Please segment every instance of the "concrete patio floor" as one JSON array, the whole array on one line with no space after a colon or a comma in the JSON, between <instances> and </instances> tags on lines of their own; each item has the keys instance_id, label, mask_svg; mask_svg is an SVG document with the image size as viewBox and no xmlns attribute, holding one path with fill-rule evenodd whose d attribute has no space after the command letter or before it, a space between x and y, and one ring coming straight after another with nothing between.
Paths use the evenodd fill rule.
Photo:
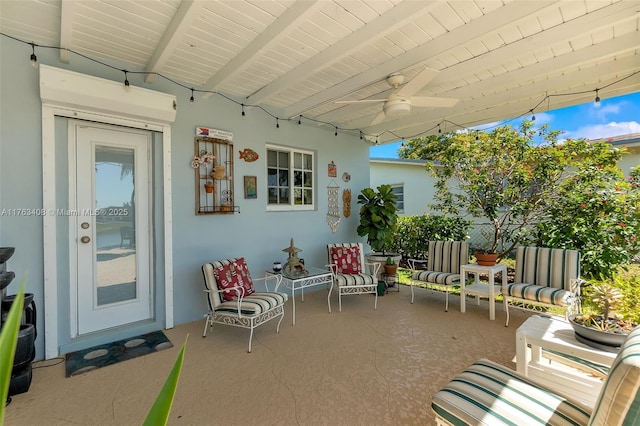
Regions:
<instances>
[{"instance_id":1,"label":"concrete patio floor","mask_svg":"<svg viewBox=\"0 0 640 426\"><path fill-rule=\"evenodd\" d=\"M205 338L201 337L204 320L181 325L165 332L174 344L172 348L65 379L64 362L51 366L56 360L36 362L30 391L14 396L6 412L6 425L118 425L141 424L172 366L182 342L189 336L183 368L169 422L173 425L432 425L435 421L430 407L431 396L460 371L479 358L485 357L515 369L515 331L530 314L513 309L509 328L504 326L504 313L500 303L496 308L496 321L489 321L486 299L476 306L475 299L468 299L466 314L459 312L459 296L450 297L449 312L444 312L444 294L417 288L415 303L410 304L410 288L402 285L399 293L390 293L378 299L378 310L373 310L373 295L343 296L343 311L337 312L337 294L332 297L333 314L328 314L325 290L305 294L305 302L296 301L296 326L291 325L291 299L287 303L279 335L274 320L255 331L252 354L247 353L249 330L217 325ZM204 304L193 308L204 312Z\"/></svg>"}]
</instances>

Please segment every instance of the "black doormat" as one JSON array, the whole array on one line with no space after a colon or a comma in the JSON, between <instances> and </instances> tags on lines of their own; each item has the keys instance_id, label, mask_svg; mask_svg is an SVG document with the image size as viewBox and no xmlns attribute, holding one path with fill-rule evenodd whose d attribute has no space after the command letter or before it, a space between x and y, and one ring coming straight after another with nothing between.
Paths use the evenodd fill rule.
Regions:
<instances>
[{"instance_id":1,"label":"black doormat","mask_svg":"<svg viewBox=\"0 0 640 426\"><path fill-rule=\"evenodd\" d=\"M153 332L114 342L97 346L87 349L66 354L66 377L81 374L99 368L144 355L172 347L173 345L162 331Z\"/></svg>"}]
</instances>

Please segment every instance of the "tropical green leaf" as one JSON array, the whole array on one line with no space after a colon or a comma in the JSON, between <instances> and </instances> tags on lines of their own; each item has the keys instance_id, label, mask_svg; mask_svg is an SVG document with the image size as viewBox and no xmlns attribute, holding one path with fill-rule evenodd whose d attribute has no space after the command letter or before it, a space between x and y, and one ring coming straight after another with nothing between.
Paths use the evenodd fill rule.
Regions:
<instances>
[{"instance_id":1,"label":"tropical green leaf","mask_svg":"<svg viewBox=\"0 0 640 426\"><path fill-rule=\"evenodd\" d=\"M153 405L149 411L144 421L143 425L148 426L166 425L168 420L179 379L182 366L184 359L184 355L188 338L188 335L187 335L172 369L157 397Z\"/></svg>"},{"instance_id":2,"label":"tropical green leaf","mask_svg":"<svg viewBox=\"0 0 640 426\"><path fill-rule=\"evenodd\" d=\"M22 281L17 295L12 304L6 320L0 333L0 425L4 424L5 406L5 401L7 400L13 366L15 352L23 309L24 299L24 290L26 279L26 275Z\"/></svg>"}]
</instances>

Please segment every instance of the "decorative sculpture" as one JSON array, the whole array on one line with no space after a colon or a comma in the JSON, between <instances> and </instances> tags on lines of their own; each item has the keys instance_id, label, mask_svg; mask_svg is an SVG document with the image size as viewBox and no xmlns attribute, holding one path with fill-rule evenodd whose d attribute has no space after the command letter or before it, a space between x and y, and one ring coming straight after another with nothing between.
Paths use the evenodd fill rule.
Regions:
<instances>
[{"instance_id":1,"label":"decorative sculpture","mask_svg":"<svg viewBox=\"0 0 640 426\"><path fill-rule=\"evenodd\" d=\"M281 251L288 253L288 259L283 268L285 272L291 272L289 273L298 272L305 272L306 270L304 266L300 261L300 260L296 254L302 251L302 250L294 246L294 241L291 237L290 246Z\"/></svg>"}]
</instances>

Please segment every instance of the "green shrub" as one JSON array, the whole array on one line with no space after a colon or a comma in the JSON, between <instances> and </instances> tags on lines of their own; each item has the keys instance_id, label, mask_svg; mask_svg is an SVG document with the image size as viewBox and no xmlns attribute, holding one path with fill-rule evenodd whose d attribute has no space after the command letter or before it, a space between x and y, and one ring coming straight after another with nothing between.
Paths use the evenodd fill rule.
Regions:
<instances>
[{"instance_id":1,"label":"green shrub","mask_svg":"<svg viewBox=\"0 0 640 426\"><path fill-rule=\"evenodd\" d=\"M595 281L595 280L590 281L588 285L583 288L581 296L583 306L582 310L586 313L595 313L600 312L593 301L593 289L594 285L608 284L620 290L624 294L620 304L616 309L616 313L624 319L640 324L640 265L631 265L625 268L620 267L613 275L611 279Z\"/></svg>"},{"instance_id":2,"label":"green shrub","mask_svg":"<svg viewBox=\"0 0 640 426\"><path fill-rule=\"evenodd\" d=\"M405 261L408 258L425 258L428 248L428 241L432 240L445 241L461 241L467 239L471 222L457 217L450 217L442 215L422 215L416 216L399 217L392 242L389 246L390 251L400 254Z\"/></svg>"}]
</instances>

